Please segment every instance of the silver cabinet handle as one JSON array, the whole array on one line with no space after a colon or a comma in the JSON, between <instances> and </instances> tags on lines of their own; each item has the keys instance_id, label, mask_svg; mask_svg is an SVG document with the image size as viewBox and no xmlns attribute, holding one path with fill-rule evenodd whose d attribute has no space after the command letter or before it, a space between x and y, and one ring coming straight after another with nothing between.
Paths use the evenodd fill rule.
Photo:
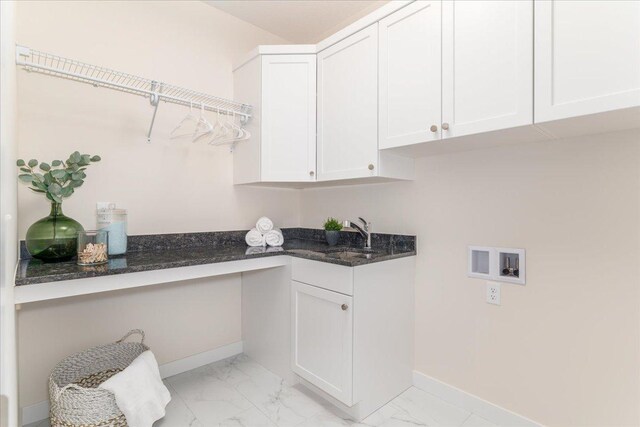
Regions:
<instances>
[{"instance_id":1,"label":"silver cabinet handle","mask_svg":"<svg viewBox=\"0 0 640 427\"><path fill-rule=\"evenodd\" d=\"M442 124L442 129L444 130L448 130L449 128L449 124L445 122L445 123Z\"/></svg>"},{"instance_id":2,"label":"silver cabinet handle","mask_svg":"<svg viewBox=\"0 0 640 427\"><path fill-rule=\"evenodd\" d=\"M435 133L435 131L436 133L438 129L437 125L431 125L430 130L430 131Z\"/></svg>"},{"instance_id":3,"label":"silver cabinet handle","mask_svg":"<svg viewBox=\"0 0 640 427\"><path fill-rule=\"evenodd\" d=\"M342 310L345 311L348 309L348 305L346 304L342 304L341 307Z\"/></svg>"},{"instance_id":4,"label":"silver cabinet handle","mask_svg":"<svg viewBox=\"0 0 640 427\"><path fill-rule=\"evenodd\" d=\"M369 170L374 170L374 166L373 164L369 164L368 167Z\"/></svg>"},{"instance_id":5,"label":"silver cabinet handle","mask_svg":"<svg viewBox=\"0 0 640 427\"><path fill-rule=\"evenodd\" d=\"M314 174L314 171L310 171L309 174L310 176L314 176L315 172Z\"/></svg>"}]
</instances>

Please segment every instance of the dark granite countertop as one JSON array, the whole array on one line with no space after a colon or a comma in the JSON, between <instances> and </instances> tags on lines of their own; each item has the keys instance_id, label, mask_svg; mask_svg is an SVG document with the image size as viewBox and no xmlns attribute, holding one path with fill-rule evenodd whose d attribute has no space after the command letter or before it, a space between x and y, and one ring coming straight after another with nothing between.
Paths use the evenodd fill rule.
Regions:
<instances>
[{"instance_id":1,"label":"dark granite countertop","mask_svg":"<svg viewBox=\"0 0 640 427\"><path fill-rule=\"evenodd\" d=\"M44 263L38 260L28 258L28 252L22 251L23 258L19 262L15 282L17 286L110 275L148 271L282 255L286 255L353 267L398 258L416 255L416 236L410 236L383 234L372 234L373 251L366 253L362 250L362 238L358 233L342 232L338 246L330 247L324 240L323 230L296 228L283 229L286 243L281 247L248 247L244 241L245 231L173 234L129 237L129 250L126 255L110 257L109 262L102 265L86 267L77 265L75 260L57 263Z\"/></svg>"}]
</instances>

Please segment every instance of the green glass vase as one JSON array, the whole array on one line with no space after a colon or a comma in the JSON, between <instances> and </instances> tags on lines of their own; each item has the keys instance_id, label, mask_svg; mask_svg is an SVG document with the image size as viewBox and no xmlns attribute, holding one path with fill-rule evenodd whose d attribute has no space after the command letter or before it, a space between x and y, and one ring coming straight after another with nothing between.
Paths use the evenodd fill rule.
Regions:
<instances>
[{"instance_id":1,"label":"green glass vase","mask_svg":"<svg viewBox=\"0 0 640 427\"><path fill-rule=\"evenodd\" d=\"M77 247L77 233L84 230L81 224L73 219L68 217L63 214L61 204L61 203L51 203L51 210L50 215L39 220L30 226L26 235L26 247L32 257L47 262L54 262L70 260L76 255Z\"/></svg>"}]
</instances>

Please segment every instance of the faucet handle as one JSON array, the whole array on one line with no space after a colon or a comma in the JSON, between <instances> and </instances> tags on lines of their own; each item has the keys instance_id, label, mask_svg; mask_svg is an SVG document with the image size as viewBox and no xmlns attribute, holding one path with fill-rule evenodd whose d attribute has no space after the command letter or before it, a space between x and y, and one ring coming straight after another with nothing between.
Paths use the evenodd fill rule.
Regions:
<instances>
[{"instance_id":1,"label":"faucet handle","mask_svg":"<svg viewBox=\"0 0 640 427\"><path fill-rule=\"evenodd\" d=\"M358 218L363 224L365 228L365 230L368 230L369 224L364 218L360 217L358 217Z\"/></svg>"}]
</instances>

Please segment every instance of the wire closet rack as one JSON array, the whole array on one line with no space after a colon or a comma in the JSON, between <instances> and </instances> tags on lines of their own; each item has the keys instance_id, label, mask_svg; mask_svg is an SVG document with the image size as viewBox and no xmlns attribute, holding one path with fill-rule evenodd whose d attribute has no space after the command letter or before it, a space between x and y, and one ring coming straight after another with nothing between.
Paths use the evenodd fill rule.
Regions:
<instances>
[{"instance_id":1,"label":"wire closet rack","mask_svg":"<svg viewBox=\"0 0 640 427\"><path fill-rule=\"evenodd\" d=\"M151 134L160 101L191 107L197 107L205 110L238 117L243 125L251 118L251 105L244 104L200 92L118 71L39 51L23 46L16 46L16 65L21 66L26 70L89 84L95 87L102 87L148 98L154 109L150 127L147 136L147 141L151 143Z\"/></svg>"}]
</instances>

